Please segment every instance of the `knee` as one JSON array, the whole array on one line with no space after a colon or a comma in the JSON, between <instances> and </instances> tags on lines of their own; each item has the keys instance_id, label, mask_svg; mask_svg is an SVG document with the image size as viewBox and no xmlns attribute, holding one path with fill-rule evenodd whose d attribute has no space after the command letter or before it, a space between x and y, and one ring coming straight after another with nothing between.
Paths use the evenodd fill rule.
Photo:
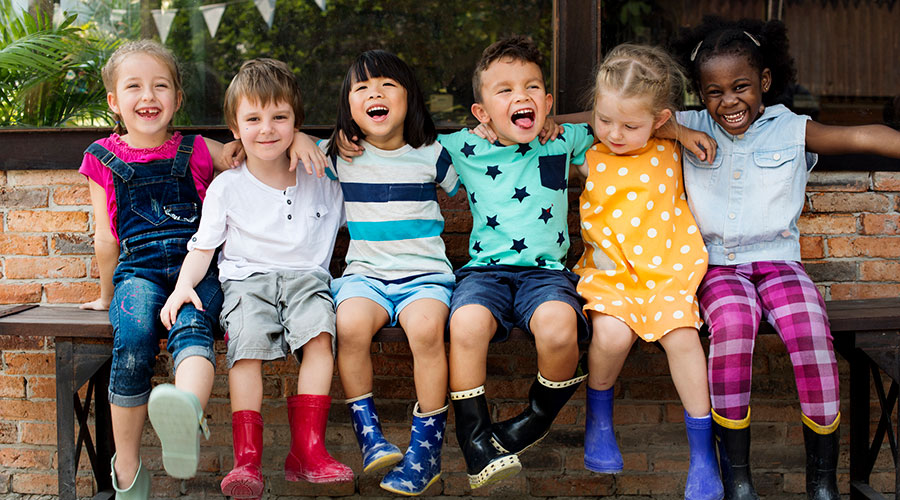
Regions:
<instances>
[{"instance_id":1,"label":"knee","mask_svg":"<svg viewBox=\"0 0 900 500\"><path fill-rule=\"evenodd\" d=\"M303 349L304 355L308 354L317 355L332 355L332 336L326 332L321 332L320 334L313 338L303 345Z\"/></svg>"},{"instance_id":2,"label":"knee","mask_svg":"<svg viewBox=\"0 0 900 500\"><path fill-rule=\"evenodd\" d=\"M416 323L415 327L406 330L406 334L410 348L414 355L440 352L443 353L444 347L444 323L438 324L435 322L426 322L424 323Z\"/></svg>"},{"instance_id":3,"label":"knee","mask_svg":"<svg viewBox=\"0 0 900 500\"><path fill-rule=\"evenodd\" d=\"M537 336L538 332L551 331L555 334L565 331L577 336L577 314L573 308L568 304L560 301L549 301L539 306L533 313L529 323L530 328Z\"/></svg>"},{"instance_id":4,"label":"knee","mask_svg":"<svg viewBox=\"0 0 900 500\"><path fill-rule=\"evenodd\" d=\"M336 327L339 341L338 346L343 351L357 351L361 350L368 351L371 344L371 339L376 329L372 323L368 318L363 319L351 314L339 314L337 317Z\"/></svg>"},{"instance_id":5,"label":"knee","mask_svg":"<svg viewBox=\"0 0 900 500\"><path fill-rule=\"evenodd\" d=\"M608 353L618 353L627 352L633 344L636 338L629 326L620 320L614 317L606 315L598 315L593 322L593 336L591 340L591 348Z\"/></svg>"},{"instance_id":6,"label":"knee","mask_svg":"<svg viewBox=\"0 0 900 500\"><path fill-rule=\"evenodd\" d=\"M491 313L485 307L474 305L470 305L459 308L450 318L450 337L451 345L465 349L475 348L488 343L496 329L496 323Z\"/></svg>"}]
</instances>

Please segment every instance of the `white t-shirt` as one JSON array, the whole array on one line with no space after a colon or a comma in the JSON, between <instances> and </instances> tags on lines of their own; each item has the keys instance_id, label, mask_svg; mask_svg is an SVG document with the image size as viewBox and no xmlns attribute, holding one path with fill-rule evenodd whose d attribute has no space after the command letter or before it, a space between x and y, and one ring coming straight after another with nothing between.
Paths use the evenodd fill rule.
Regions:
<instances>
[{"instance_id":1,"label":"white t-shirt","mask_svg":"<svg viewBox=\"0 0 900 500\"><path fill-rule=\"evenodd\" d=\"M203 204L202 215L198 230L188 243L188 249L215 249L224 243L218 262L220 281L244 279L254 273L277 271L302 271L320 268L327 272L332 255L337 231L344 221L342 193L338 182L309 175L301 168L297 168L297 184L282 191L265 184L251 174L245 165L222 173L210 184Z\"/></svg>"}]
</instances>

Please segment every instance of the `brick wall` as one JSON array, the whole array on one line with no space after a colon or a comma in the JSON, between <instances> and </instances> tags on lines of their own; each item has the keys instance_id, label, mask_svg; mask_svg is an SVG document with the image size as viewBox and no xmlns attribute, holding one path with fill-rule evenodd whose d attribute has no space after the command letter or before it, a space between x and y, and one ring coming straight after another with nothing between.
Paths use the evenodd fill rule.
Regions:
<instances>
[{"instance_id":1,"label":"brick wall","mask_svg":"<svg viewBox=\"0 0 900 500\"><path fill-rule=\"evenodd\" d=\"M534 497L610 495L621 498L682 498L688 457L680 404L670 379L664 355L653 346L640 343L630 355L617 386L616 423L626 471L616 476L595 475L582 468L583 388L561 414L545 442L521 456L526 470L515 478L488 489L469 491L464 464L453 433L449 431L444 449L443 480L428 493L452 497L474 495ZM73 170L0 172L0 267L0 303L68 304L92 299L98 292L91 240L93 222L87 186L82 176ZM881 172L816 172L809 183L807 208L801 220L803 254L807 268L826 298L836 300L897 295L900 290L900 174ZM0 337L0 497L57 494L54 363L52 339ZM769 498L804 498L804 456L798 406L790 363L779 340L771 335L759 338L754 364L752 459L758 491ZM266 364L264 418L266 422L264 464L269 498L283 496L380 496L379 475L360 475L353 484L327 487L285 482L281 470L289 437L284 399L295 387L297 367L293 360ZM177 481L163 474L156 438L148 424L143 435L144 461L154 473L154 495L164 497L219 497L218 482L232 464L226 372L219 368L209 409L212 439L203 445L200 471L193 481ZM406 344L374 345L375 391L388 438L402 447L407 443L413 395L411 358ZM534 347L521 341L491 346L487 389L495 419L509 417L521 408L535 370ZM465 197L441 200L445 211L448 253L457 266L465 261L470 223ZM332 410L327 443L333 454L359 471L361 462L345 407L338 402ZM845 415L839 478L843 492L847 493L847 363L839 359ZM889 452L881 452L871 484L879 491L893 490L893 471ZM85 454L77 484L78 496L91 496L93 487ZM171 361L165 354L156 368L157 382L169 380ZM577 211L570 212L570 226L577 235ZM335 378L332 396L342 398L340 385ZM224 344L216 344L221 359L224 355ZM576 238L572 257L581 250ZM577 188L572 188L570 200L577 199ZM338 247L347 245L343 234Z\"/></svg>"}]
</instances>

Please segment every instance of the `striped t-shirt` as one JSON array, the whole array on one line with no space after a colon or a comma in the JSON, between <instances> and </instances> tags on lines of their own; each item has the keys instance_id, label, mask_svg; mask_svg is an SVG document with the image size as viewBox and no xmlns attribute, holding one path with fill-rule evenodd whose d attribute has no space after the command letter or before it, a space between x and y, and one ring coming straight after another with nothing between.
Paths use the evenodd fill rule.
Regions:
<instances>
[{"instance_id":1,"label":"striped t-shirt","mask_svg":"<svg viewBox=\"0 0 900 500\"><path fill-rule=\"evenodd\" d=\"M337 157L335 166L328 171L328 176L339 179L344 196L346 218L351 240L346 256L347 266L343 275L359 274L384 280L397 280L423 274L452 272L441 235L444 225L437 199L438 186L452 196L458 191L459 180L449 156L438 142L415 149L408 145L395 150L381 150L361 140L365 152L348 163ZM326 147L328 142L323 141L319 146Z\"/></svg>"}]
</instances>

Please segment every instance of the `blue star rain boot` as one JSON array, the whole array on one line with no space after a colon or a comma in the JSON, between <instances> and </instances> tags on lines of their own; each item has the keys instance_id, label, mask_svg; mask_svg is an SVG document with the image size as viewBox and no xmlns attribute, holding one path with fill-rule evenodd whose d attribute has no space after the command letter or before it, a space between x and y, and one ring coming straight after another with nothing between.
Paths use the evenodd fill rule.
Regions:
<instances>
[{"instance_id":1,"label":"blue star rain boot","mask_svg":"<svg viewBox=\"0 0 900 500\"><path fill-rule=\"evenodd\" d=\"M416 496L422 494L433 484L438 481L441 475L441 461L442 445L448 413L449 405L428 413L420 413L418 403L416 403L413 414L410 442L402 461L397 465L385 476L380 485L384 489L393 493L409 496Z\"/></svg>"},{"instance_id":2,"label":"blue star rain boot","mask_svg":"<svg viewBox=\"0 0 900 500\"><path fill-rule=\"evenodd\" d=\"M398 447L385 440L375 406L372 392L349 400L346 403L351 411L351 421L363 458L364 473L370 472L393 465L400 461L403 457Z\"/></svg>"}]
</instances>

